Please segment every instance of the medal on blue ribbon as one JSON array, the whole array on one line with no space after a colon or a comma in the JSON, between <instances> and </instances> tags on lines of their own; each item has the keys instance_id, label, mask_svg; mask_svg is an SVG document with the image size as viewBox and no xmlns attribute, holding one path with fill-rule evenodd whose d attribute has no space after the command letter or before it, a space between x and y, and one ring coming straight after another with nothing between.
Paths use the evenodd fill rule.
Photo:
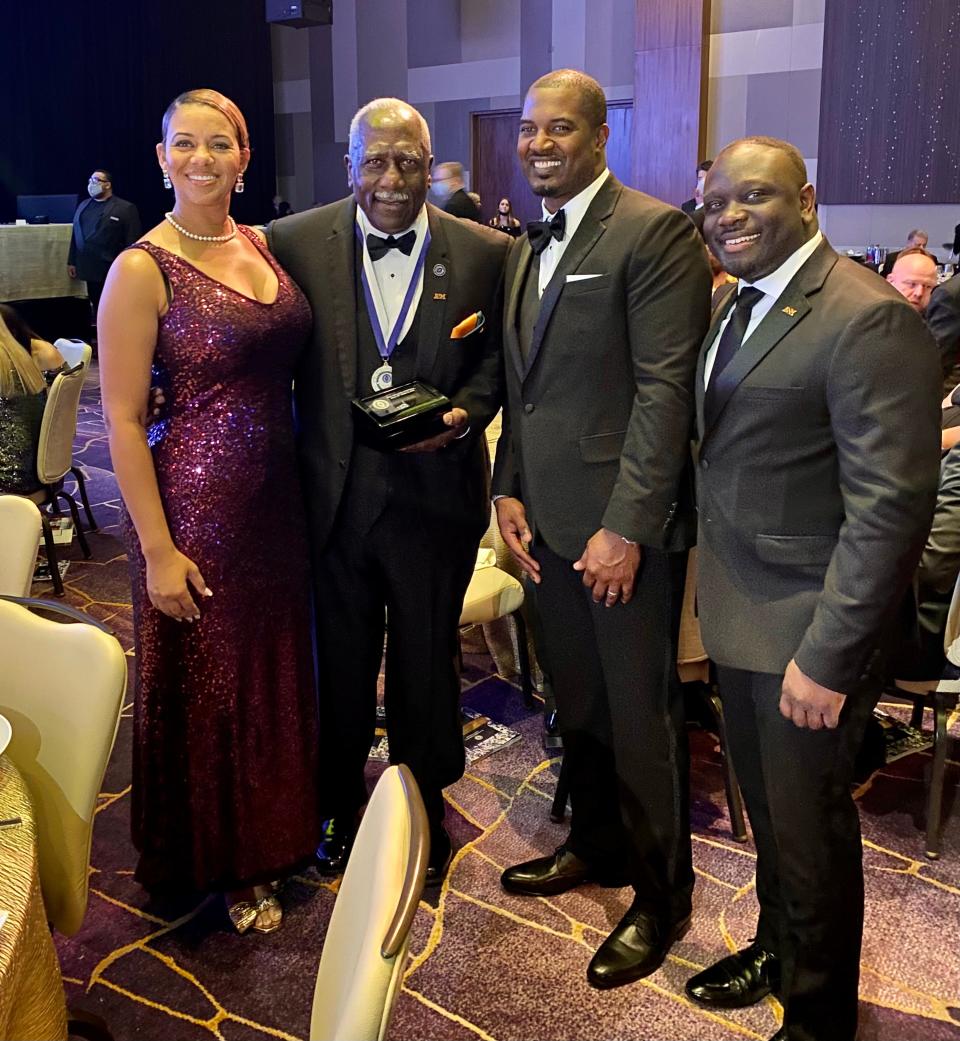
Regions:
<instances>
[{"instance_id":1,"label":"medal on blue ribbon","mask_svg":"<svg viewBox=\"0 0 960 1041\"><path fill-rule=\"evenodd\" d=\"M382 363L373 373L371 379L371 386L375 393L391 389L393 382L393 376L390 358L399 341L400 336L417 289L431 239L429 230L427 228L422 245L399 312L387 339L385 339L367 275L365 265L361 265L361 278L368 315ZM359 248L365 249L359 225L356 230Z\"/></svg>"}]
</instances>

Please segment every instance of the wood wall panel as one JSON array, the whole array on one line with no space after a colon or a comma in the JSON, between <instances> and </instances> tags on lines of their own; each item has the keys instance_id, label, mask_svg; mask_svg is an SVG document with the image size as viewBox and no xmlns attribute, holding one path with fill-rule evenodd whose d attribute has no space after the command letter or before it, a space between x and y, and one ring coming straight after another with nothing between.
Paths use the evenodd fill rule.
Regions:
<instances>
[{"instance_id":1,"label":"wood wall panel","mask_svg":"<svg viewBox=\"0 0 960 1041\"><path fill-rule=\"evenodd\" d=\"M826 0L818 171L818 199L828 204L875 204L960 203L960 105L957 101L957 85L960 81L960 3L956 0L859 0L854 6L846 0Z\"/></svg>"},{"instance_id":2,"label":"wood wall panel","mask_svg":"<svg viewBox=\"0 0 960 1041\"><path fill-rule=\"evenodd\" d=\"M710 0L674 0L670 3L661 3L656 0L636 0L636 48L634 70L633 166L632 182L637 188L676 206L691 196L697 162L701 159L706 137L706 104L709 48Z\"/></svg>"},{"instance_id":3,"label":"wood wall panel","mask_svg":"<svg viewBox=\"0 0 960 1041\"><path fill-rule=\"evenodd\" d=\"M492 218L500 199L505 195L510 198L516 216L523 222L540 219L541 213L540 199L533 195L519 165L516 149L520 116L520 109L478 113L473 116L473 154L472 158L473 184L481 199L484 220ZM632 185L632 102L615 102L608 105L607 121L610 129L607 151L608 167L622 182Z\"/></svg>"}]
</instances>

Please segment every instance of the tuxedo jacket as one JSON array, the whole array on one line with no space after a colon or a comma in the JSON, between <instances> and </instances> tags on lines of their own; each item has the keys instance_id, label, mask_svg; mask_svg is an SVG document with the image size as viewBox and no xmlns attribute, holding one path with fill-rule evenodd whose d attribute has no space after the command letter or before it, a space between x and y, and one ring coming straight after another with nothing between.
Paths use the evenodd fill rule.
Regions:
<instances>
[{"instance_id":1,"label":"tuxedo jacket","mask_svg":"<svg viewBox=\"0 0 960 1041\"><path fill-rule=\"evenodd\" d=\"M960 274L956 274L933 291L925 316L928 328L936 340L940 354L942 371L946 376L960 359Z\"/></svg>"},{"instance_id":2,"label":"tuxedo jacket","mask_svg":"<svg viewBox=\"0 0 960 1041\"><path fill-rule=\"evenodd\" d=\"M935 344L916 312L890 285L822 242L722 372L717 388L719 405L709 426L704 421L703 361L734 298L716 314L701 353L696 377L700 532L698 543L698 603L703 643L713 661L737 669L782 674L792 657L805 674L827 687L847 694L856 690L896 615L929 531L939 478L940 376Z\"/></svg>"},{"instance_id":3,"label":"tuxedo jacket","mask_svg":"<svg viewBox=\"0 0 960 1041\"><path fill-rule=\"evenodd\" d=\"M418 309L416 376L437 388L468 413L469 432L439 452L404 454L405 488L419 498L425 518L438 517L478 538L489 524L489 464L483 431L500 407L502 394L502 364L499 315L502 309L503 268L511 240L487 228L454 218L427 204L431 240L425 260L422 293ZM370 386L357 386L358 327L356 271L356 203L351 198L290 216L271 224L267 233L272 253L305 293L313 309L313 330L294 377L297 432L306 501L317 545L322 546L331 532L351 464L355 438L351 400L371 394ZM474 312L483 312L484 326L465 338L452 339L452 329Z\"/></svg>"},{"instance_id":4,"label":"tuxedo jacket","mask_svg":"<svg viewBox=\"0 0 960 1041\"><path fill-rule=\"evenodd\" d=\"M678 210L623 185L611 174L596 194L543 294L526 362L521 356L517 322L526 278L537 276L527 235L518 239L507 265L504 343L507 396L504 450L498 450L493 491L522 499L530 523L555 553L572 561L579 558L588 539L602 526L651 548L678 549L688 545L694 531L692 483L688 467L693 411L693 377L698 347L709 320L710 278L702 242L690 221Z\"/></svg>"},{"instance_id":5,"label":"tuxedo jacket","mask_svg":"<svg viewBox=\"0 0 960 1041\"><path fill-rule=\"evenodd\" d=\"M73 228L67 263L76 266L78 279L100 282L105 281L109 269L116 256L140 237L141 232L139 214L134 204L112 195L106 202L100 203L88 198L78 206L73 219ZM100 218L93 233L85 237L81 231L80 216L89 206L96 206Z\"/></svg>"},{"instance_id":6,"label":"tuxedo jacket","mask_svg":"<svg viewBox=\"0 0 960 1041\"><path fill-rule=\"evenodd\" d=\"M444 211L451 216L473 220L478 222L482 221L480 209L463 188L452 193L444 207Z\"/></svg>"}]
</instances>

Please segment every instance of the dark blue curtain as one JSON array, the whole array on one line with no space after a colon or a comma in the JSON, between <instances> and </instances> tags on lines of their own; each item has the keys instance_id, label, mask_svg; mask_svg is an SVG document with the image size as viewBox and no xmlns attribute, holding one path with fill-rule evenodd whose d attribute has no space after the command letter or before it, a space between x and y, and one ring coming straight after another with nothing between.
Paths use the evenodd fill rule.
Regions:
<instances>
[{"instance_id":1,"label":"dark blue curtain","mask_svg":"<svg viewBox=\"0 0 960 1041\"><path fill-rule=\"evenodd\" d=\"M116 194L138 205L145 230L160 220L173 195L163 189L155 152L163 110L176 95L190 88L212 87L235 100L249 124L253 154L243 195L236 197L232 212L241 222L256 223L270 218L276 176L270 31L265 19L263 0L128 0L124 3L25 2L4 4L0 25L0 221L15 219L15 195L83 193L91 170L101 165L112 172Z\"/></svg>"}]
</instances>

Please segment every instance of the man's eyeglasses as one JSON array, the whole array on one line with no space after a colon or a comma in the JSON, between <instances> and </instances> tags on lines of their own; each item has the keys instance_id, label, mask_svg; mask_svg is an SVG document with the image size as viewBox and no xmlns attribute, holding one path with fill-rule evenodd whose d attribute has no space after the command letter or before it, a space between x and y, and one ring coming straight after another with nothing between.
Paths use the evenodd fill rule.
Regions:
<instances>
[{"instance_id":1,"label":"man's eyeglasses","mask_svg":"<svg viewBox=\"0 0 960 1041\"><path fill-rule=\"evenodd\" d=\"M107 179L95 176L91 176L88 183L96 183L105 184L110 183Z\"/></svg>"}]
</instances>

